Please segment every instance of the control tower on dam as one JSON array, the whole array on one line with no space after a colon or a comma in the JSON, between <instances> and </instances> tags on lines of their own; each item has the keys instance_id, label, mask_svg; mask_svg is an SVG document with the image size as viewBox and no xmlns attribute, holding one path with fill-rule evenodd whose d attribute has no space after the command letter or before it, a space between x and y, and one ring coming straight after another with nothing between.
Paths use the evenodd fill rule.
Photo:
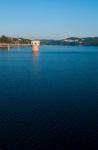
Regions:
<instances>
[{"instance_id":1,"label":"control tower on dam","mask_svg":"<svg viewBox=\"0 0 98 150\"><path fill-rule=\"evenodd\" d=\"M32 41L31 43L32 47L32 51L36 53L37 52L39 52L40 45L40 41Z\"/></svg>"}]
</instances>

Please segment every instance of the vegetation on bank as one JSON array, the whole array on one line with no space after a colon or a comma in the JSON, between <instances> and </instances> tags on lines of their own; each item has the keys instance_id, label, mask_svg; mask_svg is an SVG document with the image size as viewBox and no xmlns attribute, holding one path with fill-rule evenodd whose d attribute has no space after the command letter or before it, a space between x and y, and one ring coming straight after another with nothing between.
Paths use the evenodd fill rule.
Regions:
<instances>
[{"instance_id":1,"label":"vegetation on bank","mask_svg":"<svg viewBox=\"0 0 98 150\"><path fill-rule=\"evenodd\" d=\"M46 40L44 39L39 41L41 41L41 45L63 45L76 46L80 45L87 46L98 46L98 37L89 37L85 38L71 37L72 38L68 38L61 40ZM8 37L3 35L3 36L0 37L0 44L4 43L8 44L6 43L13 44L31 44L31 40L30 39L20 38L16 38Z\"/></svg>"},{"instance_id":2,"label":"vegetation on bank","mask_svg":"<svg viewBox=\"0 0 98 150\"><path fill-rule=\"evenodd\" d=\"M3 35L3 36L0 37L0 43L4 43L15 44L30 44L31 42L31 40L29 39L20 38L16 38L8 37Z\"/></svg>"}]
</instances>

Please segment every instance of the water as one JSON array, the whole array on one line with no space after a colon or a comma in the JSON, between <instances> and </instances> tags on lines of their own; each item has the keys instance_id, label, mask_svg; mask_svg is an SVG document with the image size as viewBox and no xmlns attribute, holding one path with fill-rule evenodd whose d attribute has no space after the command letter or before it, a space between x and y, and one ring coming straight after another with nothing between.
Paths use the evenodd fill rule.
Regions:
<instances>
[{"instance_id":1,"label":"water","mask_svg":"<svg viewBox=\"0 0 98 150\"><path fill-rule=\"evenodd\" d=\"M53 46L42 46L39 54L33 54L31 48L24 48L12 49L9 51L0 49L0 150L55 150L80 150L87 149L98 150L97 138L98 140L98 74L98 47L75 47Z\"/></svg>"}]
</instances>

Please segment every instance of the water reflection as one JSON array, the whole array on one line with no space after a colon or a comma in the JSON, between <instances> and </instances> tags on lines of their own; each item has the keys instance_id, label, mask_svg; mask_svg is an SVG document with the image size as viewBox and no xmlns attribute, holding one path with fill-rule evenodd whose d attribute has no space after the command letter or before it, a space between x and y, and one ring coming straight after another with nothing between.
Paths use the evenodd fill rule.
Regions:
<instances>
[{"instance_id":1,"label":"water reflection","mask_svg":"<svg viewBox=\"0 0 98 150\"><path fill-rule=\"evenodd\" d=\"M32 51L33 64L33 69L36 71L40 70L39 69L39 51Z\"/></svg>"},{"instance_id":2,"label":"water reflection","mask_svg":"<svg viewBox=\"0 0 98 150\"><path fill-rule=\"evenodd\" d=\"M38 58L39 54L39 51L33 51L33 54L34 58Z\"/></svg>"},{"instance_id":3,"label":"water reflection","mask_svg":"<svg viewBox=\"0 0 98 150\"><path fill-rule=\"evenodd\" d=\"M35 52L39 52L39 46L32 46L32 51Z\"/></svg>"}]
</instances>

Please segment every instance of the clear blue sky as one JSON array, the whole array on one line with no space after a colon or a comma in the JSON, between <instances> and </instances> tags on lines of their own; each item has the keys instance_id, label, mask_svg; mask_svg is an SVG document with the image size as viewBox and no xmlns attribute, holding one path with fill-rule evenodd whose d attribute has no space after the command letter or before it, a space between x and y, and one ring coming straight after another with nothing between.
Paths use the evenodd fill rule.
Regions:
<instances>
[{"instance_id":1,"label":"clear blue sky","mask_svg":"<svg viewBox=\"0 0 98 150\"><path fill-rule=\"evenodd\" d=\"M0 35L4 35L21 37L36 38L61 39L72 36L84 37L87 36L98 36L98 0L4 0L0 1Z\"/></svg>"}]
</instances>

